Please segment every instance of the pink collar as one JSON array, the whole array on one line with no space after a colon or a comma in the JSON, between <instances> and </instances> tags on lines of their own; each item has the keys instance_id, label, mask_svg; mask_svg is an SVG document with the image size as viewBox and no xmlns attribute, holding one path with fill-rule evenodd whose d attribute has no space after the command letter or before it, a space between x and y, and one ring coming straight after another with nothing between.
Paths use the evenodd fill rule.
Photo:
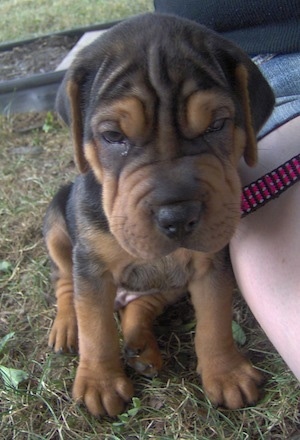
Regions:
<instances>
[{"instance_id":1,"label":"pink collar","mask_svg":"<svg viewBox=\"0 0 300 440\"><path fill-rule=\"evenodd\" d=\"M243 217L253 212L271 200L280 196L280 194L290 187L300 179L300 153L274 170L248 185L243 188L241 208L241 216Z\"/></svg>"}]
</instances>

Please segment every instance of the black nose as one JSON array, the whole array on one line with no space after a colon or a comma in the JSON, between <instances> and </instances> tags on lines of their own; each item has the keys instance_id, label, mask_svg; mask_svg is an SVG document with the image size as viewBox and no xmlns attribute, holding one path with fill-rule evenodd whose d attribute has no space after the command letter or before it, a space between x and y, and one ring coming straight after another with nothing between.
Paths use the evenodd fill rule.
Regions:
<instances>
[{"instance_id":1,"label":"black nose","mask_svg":"<svg viewBox=\"0 0 300 440\"><path fill-rule=\"evenodd\" d=\"M155 211L155 220L159 228L164 234L170 238L179 239L183 239L187 235L194 231L198 224L200 220L201 214L201 204L194 202L184 202L168 205L159 206Z\"/></svg>"}]
</instances>

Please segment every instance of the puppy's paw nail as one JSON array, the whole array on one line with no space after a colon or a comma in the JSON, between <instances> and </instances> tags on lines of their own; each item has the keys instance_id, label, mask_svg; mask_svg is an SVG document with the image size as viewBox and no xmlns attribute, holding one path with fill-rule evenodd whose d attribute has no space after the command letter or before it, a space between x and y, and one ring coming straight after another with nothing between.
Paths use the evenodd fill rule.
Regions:
<instances>
[{"instance_id":1,"label":"puppy's paw nail","mask_svg":"<svg viewBox=\"0 0 300 440\"><path fill-rule=\"evenodd\" d=\"M133 348L126 347L125 350L125 357L128 358L135 358L140 356L142 352L142 349L139 348L135 349L131 349Z\"/></svg>"}]
</instances>

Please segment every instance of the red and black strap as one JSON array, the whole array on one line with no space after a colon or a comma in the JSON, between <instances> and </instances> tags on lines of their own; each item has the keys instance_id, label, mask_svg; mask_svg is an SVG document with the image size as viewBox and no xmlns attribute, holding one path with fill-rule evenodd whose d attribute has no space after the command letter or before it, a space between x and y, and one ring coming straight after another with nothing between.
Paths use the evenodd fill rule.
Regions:
<instances>
[{"instance_id":1,"label":"red and black strap","mask_svg":"<svg viewBox=\"0 0 300 440\"><path fill-rule=\"evenodd\" d=\"M269 173L248 185L243 188L241 208L241 216L243 217L255 211L259 208L263 206L268 202L280 196L280 194L290 187L300 179L300 153L294 157Z\"/></svg>"}]
</instances>

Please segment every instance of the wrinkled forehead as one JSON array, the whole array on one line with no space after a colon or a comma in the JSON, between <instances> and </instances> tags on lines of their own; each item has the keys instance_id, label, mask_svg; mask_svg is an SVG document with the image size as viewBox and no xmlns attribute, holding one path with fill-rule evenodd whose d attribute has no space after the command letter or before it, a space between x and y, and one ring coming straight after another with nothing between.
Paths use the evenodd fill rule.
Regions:
<instances>
[{"instance_id":1,"label":"wrinkled forehead","mask_svg":"<svg viewBox=\"0 0 300 440\"><path fill-rule=\"evenodd\" d=\"M174 30L166 29L165 33L156 27L151 31L146 29L139 36L137 30L129 35L121 31L113 33L113 39L107 35L100 46L101 50L98 72L95 77L92 91L95 101L113 99L126 94L132 94L136 89L137 85L143 90L152 90L161 99L170 93L178 94L180 88L186 87L190 83L194 89L205 89L216 87L224 89L229 88L226 77L215 53L207 39L205 33L199 33L196 39L191 39L184 27L180 35L174 35Z\"/></svg>"}]
</instances>

